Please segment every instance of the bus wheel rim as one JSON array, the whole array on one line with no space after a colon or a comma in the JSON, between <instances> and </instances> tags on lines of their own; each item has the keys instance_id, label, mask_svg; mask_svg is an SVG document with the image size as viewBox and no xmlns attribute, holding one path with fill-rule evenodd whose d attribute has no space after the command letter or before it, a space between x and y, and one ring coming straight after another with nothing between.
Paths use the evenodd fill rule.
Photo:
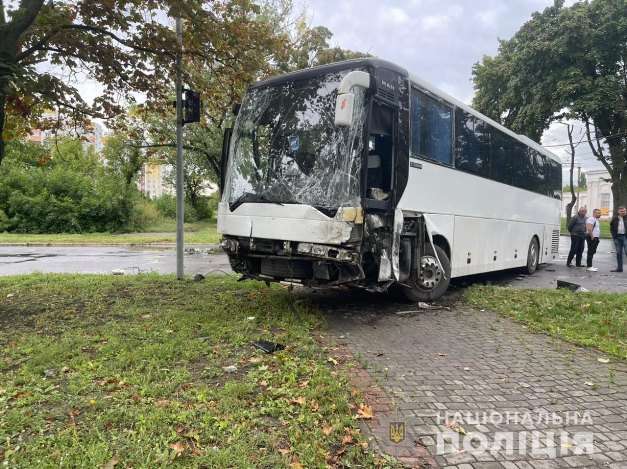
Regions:
<instances>
[{"instance_id":1,"label":"bus wheel rim","mask_svg":"<svg viewBox=\"0 0 627 469\"><path fill-rule=\"evenodd\" d=\"M421 260L421 271L418 280L421 287L428 289L433 289L439 284L443 276L442 270L435 257L429 256L424 256Z\"/></svg>"},{"instance_id":2,"label":"bus wheel rim","mask_svg":"<svg viewBox=\"0 0 627 469\"><path fill-rule=\"evenodd\" d=\"M536 264L537 258L537 253L536 244L532 242L530 256L531 266L533 266Z\"/></svg>"}]
</instances>

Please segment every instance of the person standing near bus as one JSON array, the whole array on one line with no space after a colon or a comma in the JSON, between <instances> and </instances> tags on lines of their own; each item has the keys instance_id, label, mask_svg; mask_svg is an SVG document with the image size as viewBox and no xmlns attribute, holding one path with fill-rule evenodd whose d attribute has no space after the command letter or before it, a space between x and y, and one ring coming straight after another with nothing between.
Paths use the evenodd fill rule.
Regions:
<instances>
[{"instance_id":1,"label":"person standing near bus","mask_svg":"<svg viewBox=\"0 0 627 469\"><path fill-rule=\"evenodd\" d=\"M572 262L574 256L576 258L576 267L583 267L582 263L582 257L585 243L586 233L586 220L587 208L579 208L577 215L573 216L569 222L568 229L571 235L571 245L567 260L567 266L572 268Z\"/></svg>"},{"instance_id":2,"label":"person standing near bus","mask_svg":"<svg viewBox=\"0 0 627 469\"><path fill-rule=\"evenodd\" d=\"M624 206L620 206L612 219L610 223L610 230L615 244L617 260L617 268L610 271L613 272L623 272L623 251L627 256L627 241L626 237L627 235L626 231L627 221L627 210Z\"/></svg>"},{"instance_id":3,"label":"person standing near bus","mask_svg":"<svg viewBox=\"0 0 627 469\"><path fill-rule=\"evenodd\" d=\"M601 215L600 209L594 209L592 217L589 217L586 223L588 237L586 238L587 244L587 271L594 272L598 271L598 269L592 266L592 261L599 243L600 233L600 224L598 220Z\"/></svg>"}]
</instances>

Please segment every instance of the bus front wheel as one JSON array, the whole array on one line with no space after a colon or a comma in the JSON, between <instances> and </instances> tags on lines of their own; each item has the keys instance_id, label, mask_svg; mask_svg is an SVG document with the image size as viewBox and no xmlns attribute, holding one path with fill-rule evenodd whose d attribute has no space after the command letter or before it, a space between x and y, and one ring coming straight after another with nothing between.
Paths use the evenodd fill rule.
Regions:
<instances>
[{"instance_id":1,"label":"bus front wheel","mask_svg":"<svg viewBox=\"0 0 627 469\"><path fill-rule=\"evenodd\" d=\"M428 245L425 250L425 254L421 258L421 268L419 277L413 286L402 286L401 290L403 294L408 300L413 302L434 300L439 298L447 291L450 281L450 276L451 270L449 258L443 249L436 245L435 248L440 265L434 254L432 246Z\"/></svg>"},{"instance_id":2,"label":"bus front wheel","mask_svg":"<svg viewBox=\"0 0 627 469\"><path fill-rule=\"evenodd\" d=\"M534 273L537 269L539 261L539 245L537 240L534 236L530 242L528 250L527 263L524 269L525 273L530 275Z\"/></svg>"}]
</instances>

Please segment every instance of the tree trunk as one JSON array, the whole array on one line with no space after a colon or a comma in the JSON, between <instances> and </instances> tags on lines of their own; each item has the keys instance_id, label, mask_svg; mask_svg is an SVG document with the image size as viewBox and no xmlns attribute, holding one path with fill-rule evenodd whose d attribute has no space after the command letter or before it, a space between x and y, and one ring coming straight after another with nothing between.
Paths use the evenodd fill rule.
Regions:
<instances>
[{"instance_id":1,"label":"tree trunk","mask_svg":"<svg viewBox=\"0 0 627 469\"><path fill-rule=\"evenodd\" d=\"M627 206L627 153L621 139L613 138L606 139L608 145L611 161L611 168L610 175L612 183L613 206L615 212L619 206Z\"/></svg>"},{"instance_id":2,"label":"tree trunk","mask_svg":"<svg viewBox=\"0 0 627 469\"><path fill-rule=\"evenodd\" d=\"M569 183L570 181L571 202L567 206L566 218L568 226L572 216L572 209L575 204L577 200L574 189L574 178L575 148L573 142L572 132L573 132L574 125L567 124L567 131L571 152L570 177Z\"/></svg>"},{"instance_id":3,"label":"tree trunk","mask_svg":"<svg viewBox=\"0 0 627 469\"><path fill-rule=\"evenodd\" d=\"M615 213L620 206L627 206L627 177L625 177L625 171L623 171L622 178L620 178L621 174L611 174L612 182L612 186L611 186L613 198L613 206Z\"/></svg>"}]
</instances>

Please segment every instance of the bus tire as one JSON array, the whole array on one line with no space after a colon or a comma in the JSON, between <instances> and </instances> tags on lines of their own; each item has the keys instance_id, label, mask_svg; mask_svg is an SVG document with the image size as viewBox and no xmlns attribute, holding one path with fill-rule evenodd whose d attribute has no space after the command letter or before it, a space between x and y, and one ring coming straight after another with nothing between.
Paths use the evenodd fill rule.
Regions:
<instances>
[{"instance_id":1,"label":"bus tire","mask_svg":"<svg viewBox=\"0 0 627 469\"><path fill-rule=\"evenodd\" d=\"M534 274L537 269L539 261L539 256L540 254L539 249L539 245L537 240L534 236L530 242L528 250L527 261L524 271L529 275Z\"/></svg>"},{"instance_id":2,"label":"bus tire","mask_svg":"<svg viewBox=\"0 0 627 469\"><path fill-rule=\"evenodd\" d=\"M421 261L421 273L418 282L412 286L401 286L401 290L406 299L412 302L427 301L431 301L440 298L447 290L450 283L450 278L451 270L449 258L443 249L436 245L435 248L442 267L441 269L434 255L432 245L427 245Z\"/></svg>"}]
</instances>

